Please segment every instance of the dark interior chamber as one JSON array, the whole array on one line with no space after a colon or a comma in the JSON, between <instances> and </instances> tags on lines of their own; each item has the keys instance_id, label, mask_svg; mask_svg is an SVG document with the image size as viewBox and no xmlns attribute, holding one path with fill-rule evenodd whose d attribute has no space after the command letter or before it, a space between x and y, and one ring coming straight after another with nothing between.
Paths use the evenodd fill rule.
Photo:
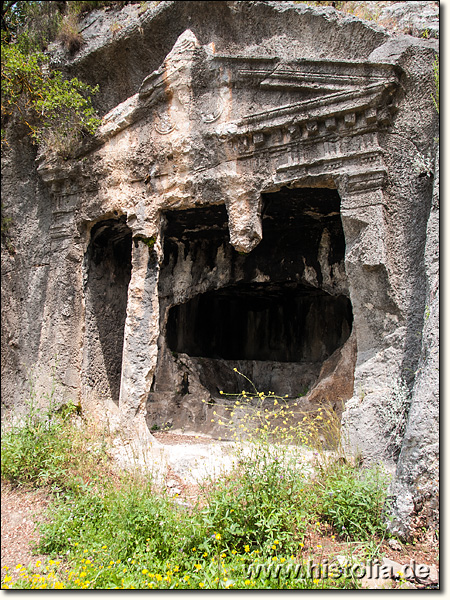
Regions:
<instances>
[{"instance_id":1,"label":"dark interior chamber","mask_svg":"<svg viewBox=\"0 0 450 600\"><path fill-rule=\"evenodd\" d=\"M283 362L323 361L345 342L351 332L352 314L350 300L344 296L334 297L310 286L299 284L243 283L198 295L186 303L177 305L170 309L167 327L167 342L170 350L196 357Z\"/></svg>"},{"instance_id":2,"label":"dark interior chamber","mask_svg":"<svg viewBox=\"0 0 450 600\"><path fill-rule=\"evenodd\" d=\"M250 377L257 388L291 395L315 384L324 361L345 344L351 333L353 317L344 266L345 242L340 215L340 199L336 189L282 188L279 192L263 194L261 215L263 239L249 254L237 252L230 244L227 211L225 205L213 205L165 212L164 253L159 280L161 323L160 351L152 391L169 393L170 388L189 395L191 387L180 385L179 381L198 381L214 396L221 389L233 391L243 384L234 372L235 367ZM189 369L185 360L186 354L189 358Z\"/></svg>"}]
</instances>

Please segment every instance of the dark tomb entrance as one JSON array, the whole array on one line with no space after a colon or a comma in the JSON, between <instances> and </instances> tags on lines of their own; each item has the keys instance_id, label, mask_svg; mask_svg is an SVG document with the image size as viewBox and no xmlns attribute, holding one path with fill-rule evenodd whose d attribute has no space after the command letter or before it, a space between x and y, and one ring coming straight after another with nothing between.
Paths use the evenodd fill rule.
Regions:
<instances>
[{"instance_id":1,"label":"dark tomb entrance","mask_svg":"<svg viewBox=\"0 0 450 600\"><path fill-rule=\"evenodd\" d=\"M85 265L87 276L85 286L86 310L86 347L84 365L84 372L89 388L93 389L98 397L111 400L118 405L119 401L125 321L126 317L128 285L131 275L131 246L132 236L124 217L120 219L112 219L99 222L92 228L90 242L85 260Z\"/></svg>"},{"instance_id":2,"label":"dark tomb entrance","mask_svg":"<svg viewBox=\"0 0 450 600\"><path fill-rule=\"evenodd\" d=\"M319 289L303 284L239 283L219 290L198 295L186 303L170 308L167 326L167 343L170 350L177 353L184 353L194 357L214 358L228 360L247 360L281 362L299 362L303 361L322 362L346 341L350 332L352 316L348 299L343 296L334 297Z\"/></svg>"},{"instance_id":3,"label":"dark tomb entrance","mask_svg":"<svg viewBox=\"0 0 450 600\"><path fill-rule=\"evenodd\" d=\"M235 368L250 378L259 390L295 398L304 394L316 384L324 361L345 344L351 333L353 319L344 266L345 241L340 216L340 197L335 189L283 189L279 192L263 195L262 210L263 240L250 254L240 254L230 245L226 210L223 205L167 212L164 234L164 258L160 274L161 331L158 362L149 403L168 402L173 398L179 412L189 396L219 398L220 390L237 394L249 385L235 372Z\"/></svg>"}]
</instances>

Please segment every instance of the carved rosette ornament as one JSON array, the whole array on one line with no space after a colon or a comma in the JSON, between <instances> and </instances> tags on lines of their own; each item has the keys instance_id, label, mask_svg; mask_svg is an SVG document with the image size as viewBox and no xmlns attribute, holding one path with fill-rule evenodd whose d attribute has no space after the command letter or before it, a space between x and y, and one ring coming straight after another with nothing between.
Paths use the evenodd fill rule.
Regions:
<instances>
[{"instance_id":1,"label":"carved rosette ornament","mask_svg":"<svg viewBox=\"0 0 450 600\"><path fill-rule=\"evenodd\" d=\"M225 102L223 98L219 95L215 94L207 94L203 99L200 113L202 122L206 124L212 123L216 121L220 118L223 113L225 106Z\"/></svg>"},{"instance_id":2,"label":"carved rosette ornament","mask_svg":"<svg viewBox=\"0 0 450 600\"><path fill-rule=\"evenodd\" d=\"M156 131L161 135L166 135L172 132L177 128L176 123L173 122L168 111L169 110L162 110L158 112L155 112L155 116L154 118L155 122L154 126Z\"/></svg>"}]
</instances>

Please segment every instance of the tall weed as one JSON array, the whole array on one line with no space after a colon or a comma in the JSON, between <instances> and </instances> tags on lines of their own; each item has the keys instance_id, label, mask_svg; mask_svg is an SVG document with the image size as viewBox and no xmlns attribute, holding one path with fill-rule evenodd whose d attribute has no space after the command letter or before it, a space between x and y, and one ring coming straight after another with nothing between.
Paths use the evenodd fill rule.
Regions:
<instances>
[{"instance_id":1,"label":"tall weed","mask_svg":"<svg viewBox=\"0 0 450 600\"><path fill-rule=\"evenodd\" d=\"M188 549L193 541L182 509L168 499L157 495L149 482L126 481L117 489L107 485L103 494L91 488L85 490L85 494L66 502L60 502L52 521L43 526L40 551L51 554L59 554L76 551L78 546L92 553L96 547L106 546L110 555L117 559L124 561L140 553L148 554L153 560L162 561L169 559L172 555Z\"/></svg>"},{"instance_id":2,"label":"tall weed","mask_svg":"<svg viewBox=\"0 0 450 600\"><path fill-rule=\"evenodd\" d=\"M52 484L65 478L65 465L71 445L71 440L65 433L68 412L57 414L51 408L41 409L31 402L26 413L22 419L18 419L14 424L2 426L2 437L1 446L2 452L1 471L2 477L14 483L42 486Z\"/></svg>"},{"instance_id":3,"label":"tall weed","mask_svg":"<svg viewBox=\"0 0 450 600\"><path fill-rule=\"evenodd\" d=\"M380 469L359 469L342 451L339 439L339 420L332 410L322 406L316 413L305 414L296 425L288 422L289 408L281 398L254 391L257 404L247 411L254 423L245 424L245 410L236 415L242 403L249 406L244 393L231 410L227 425L239 428L236 444L236 467L230 474L204 484L202 497L194 507L182 506L158 492L149 476L132 474L110 477L103 442L95 438L85 424L75 427L72 406L61 412L31 410L22 425L8 430L2 442L3 455L2 471L10 480L41 485L52 483L57 490L64 489L51 507L51 518L43 526L39 550L51 556L65 556L72 570L61 579L48 580L50 572L23 576L24 588L63 587L67 589L232 589L312 589L320 585L314 581L257 580L248 576L248 566L257 560L280 564L287 559L297 561L306 535L319 519L332 525L335 532L346 539L369 540L385 533L383 511L388 480ZM354 587L353 582L343 580L320 582L321 587ZM243 424L247 428L245 443L241 438Z\"/></svg>"},{"instance_id":4,"label":"tall weed","mask_svg":"<svg viewBox=\"0 0 450 600\"><path fill-rule=\"evenodd\" d=\"M334 472L328 471L324 484L319 510L321 517L333 526L336 532L342 537L357 540L366 540L378 535L384 535L386 531L386 525L385 518L387 491L389 476L378 466L360 470L351 465L336 463Z\"/></svg>"},{"instance_id":5,"label":"tall weed","mask_svg":"<svg viewBox=\"0 0 450 600\"><path fill-rule=\"evenodd\" d=\"M29 403L27 413L21 417L15 417L14 421L2 423L1 456L1 474L3 478L15 484L22 484L35 487L49 487L56 494L70 492L77 494L82 492L84 483L98 481L110 475L109 459L106 450L106 443L104 438L95 427L91 429L77 414L80 408L71 403L56 409L51 394L44 408L40 407L34 396Z\"/></svg>"},{"instance_id":6,"label":"tall weed","mask_svg":"<svg viewBox=\"0 0 450 600\"><path fill-rule=\"evenodd\" d=\"M220 532L224 548L241 552L246 549L262 551L273 546L276 539L280 545L276 550L295 551L305 532L307 521L305 498L302 494L305 487L303 480L296 467L296 457L289 455L286 448L268 445L253 444L248 454L241 453L236 470L224 479L218 481L210 491L206 505L202 511L203 519L210 529Z\"/></svg>"}]
</instances>

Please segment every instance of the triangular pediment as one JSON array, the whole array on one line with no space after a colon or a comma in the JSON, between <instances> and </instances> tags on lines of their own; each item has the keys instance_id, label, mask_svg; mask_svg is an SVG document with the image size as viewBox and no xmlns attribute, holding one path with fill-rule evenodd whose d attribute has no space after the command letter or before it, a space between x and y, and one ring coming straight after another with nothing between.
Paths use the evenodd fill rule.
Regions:
<instances>
[{"instance_id":1,"label":"triangular pediment","mask_svg":"<svg viewBox=\"0 0 450 600\"><path fill-rule=\"evenodd\" d=\"M190 130L197 125L220 125L220 136L225 129L236 134L282 126L340 117L365 111L368 126L377 120L377 113L382 112L384 123L392 110L392 96L398 84L398 71L393 65L366 62L299 59L287 62L275 56L240 56L215 54L212 46L201 46L193 33L188 29L181 35L161 66L144 80L138 93L134 98L130 115L130 100L124 103L127 107L127 120L121 120L119 106L105 117L109 136L115 133L114 120L118 131L153 110L156 134L166 135L177 129L177 122L191 122ZM354 118L347 118L346 125L350 124ZM390 106L387 113L384 106Z\"/></svg>"},{"instance_id":2,"label":"triangular pediment","mask_svg":"<svg viewBox=\"0 0 450 600\"><path fill-rule=\"evenodd\" d=\"M193 33L188 30L181 35L161 66L145 78L138 93L106 115L97 139L100 145L130 126L143 128L139 135L151 140L157 160L151 170L155 185L162 193L181 178L192 179L220 164L226 170L231 162L240 163L239 168L264 175L271 173L272 185L289 184L294 181L321 179L328 186L344 173L355 188L383 186L386 178L383 156L377 137L379 130L388 128L395 112L400 70L396 65L363 61L333 61L313 59L283 60L276 56L215 54L213 45L201 46Z\"/></svg>"}]
</instances>

